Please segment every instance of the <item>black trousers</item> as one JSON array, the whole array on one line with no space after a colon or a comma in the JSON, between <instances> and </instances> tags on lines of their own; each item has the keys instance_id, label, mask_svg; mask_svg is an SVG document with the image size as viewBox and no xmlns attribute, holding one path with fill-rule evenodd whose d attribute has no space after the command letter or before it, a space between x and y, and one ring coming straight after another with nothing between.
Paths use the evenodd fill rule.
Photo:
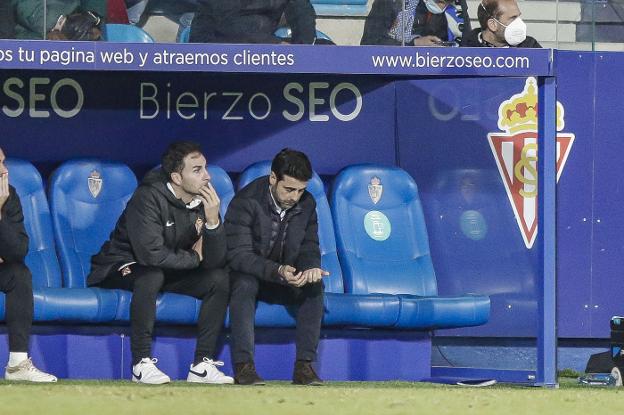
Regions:
<instances>
[{"instance_id":1,"label":"black trousers","mask_svg":"<svg viewBox=\"0 0 624 415\"><path fill-rule=\"evenodd\" d=\"M131 273L125 276L115 268L99 286L103 288L122 289L133 292L130 308L131 332L131 349L134 365L143 358L151 356L151 347L153 330L156 316L156 298L159 293L164 291L188 295L202 300L198 321L198 334L194 362L198 363L205 357L214 359L219 334L223 325L229 294L229 277L227 271L223 269L210 269L198 268L184 272L165 270L155 267L150 267L134 264L130 266Z\"/></svg>"},{"instance_id":2,"label":"black trousers","mask_svg":"<svg viewBox=\"0 0 624 415\"><path fill-rule=\"evenodd\" d=\"M29 338L32 324L33 314L33 305L32 274L25 264L21 263L2 263L0 266L0 290L6 294L6 323L8 331L9 343L9 350L12 352L28 352Z\"/></svg>"},{"instance_id":3,"label":"black trousers","mask_svg":"<svg viewBox=\"0 0 624 415\"><path fill-rule=\"evenodd\" d=\"M324 308L323 301L323 283L307 284L300 288L262 281L253 276L231 271L230 275L231 281L230 315L231 321L232 351L232 359L235 364L254 361L254 324L257 299L270 303L293 305L297 307L295 340L296 344L296 360L314 361L316 357Z\"/></svg>"}]
</instances>

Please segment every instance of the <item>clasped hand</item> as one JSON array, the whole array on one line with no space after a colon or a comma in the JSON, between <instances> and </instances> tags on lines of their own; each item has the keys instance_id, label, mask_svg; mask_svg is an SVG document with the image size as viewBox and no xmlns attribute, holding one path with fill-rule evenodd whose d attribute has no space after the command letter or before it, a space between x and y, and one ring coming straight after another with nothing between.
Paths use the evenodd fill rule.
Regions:
<instances>
[{"instance_id":1,"label":"clasped hand","mask_svg":"<svg viewBox=\"0 0 624 415\"><path fill-rule=\"evenodd\" d=\"M313 268L303 271L298 272L295 268L289 265L282 265L279 269L279 273L286 281L290 285L297 287L301 287L306 284L319 282L322 278L322 277L330 275L328 272L319 268Z\"/></svg>"}]
</instances>

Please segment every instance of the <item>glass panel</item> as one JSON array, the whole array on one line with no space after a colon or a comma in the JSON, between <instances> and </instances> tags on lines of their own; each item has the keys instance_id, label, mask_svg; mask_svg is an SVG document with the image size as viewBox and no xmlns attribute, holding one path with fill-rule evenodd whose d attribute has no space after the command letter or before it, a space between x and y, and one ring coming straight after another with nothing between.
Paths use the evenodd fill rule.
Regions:
<instances>
[{"instance_id":1,"label":"glass panel","mask_svg":"<svg viewBox=\"0 0 624 415\"><path fill-rule=\"evenodd\" d=\"M230 2L203 2L196 0L186 0L174 2L163 0L141 0L129 4L128 15L130 23L139 25L157 41L165 42L244 43L306 43L348 45L396 45L411 44L457 46L466 32L471 30L471 22L464 17L468 6L465 0L433 0L429 3L416 0L296 0L278 7L239 11L229 9ZM428 9L441 11L433 15Z\"/></svg>"},{"instance_id":2,"label":"glass panel","mask_svg":"<svg viewBox=\"0 0 624 415\"><path fill-rule=\"evenodd\" d=\"M0 37L5 38L31 39L72 40L96 40L100 38L102 26L104 22L103 18L107 13L107 5L106 0L83 0L79 2L65 2L41 0L23 1L0 0Z\"/></svg>"},{"instance_id":3,"label":"glass panel","mask_svg":"<svg viewBox=\"0 0 624 415\"><path fill-rule=\"evenodd\" d=\"M624 45L621 43L624 38L624 0L590 0L581 3L582 11L581 20L577 27L577 41L585 43L591 44L593 50L624 50Z\"/></svg>"},{"instance_id":4,"label":"glass panel","mask_svg":"<svg viewBox=\"0 0 624 415\"><path fill-rule=\"evenodd\" d=\"M45 35L47 0L22 1L4 0L0 0L0 37L5 38L32 39L43 39Z\"/></svg>"},{"instance_id":5,"label":"glass panel","mask_svg":"<svg viewBox=\"0 0 624 415\"><path fill-rule=\"evenodd\" d=\"M490 295L491 309L489 321L481 326L459 329L437 331L434 340L433 366L474 367L493 369L535 370L539 286L541 279L539 272L540 232L537 222L537 126L535 109L537 102L537 83L535 78L477 79L415 80L405 81L397 89L397 130L400 152L400 166L411 174L417 182L425 215L431 254L440 296L455 297L454 301L465 301L465 292ZM421 132L423 124L427 126L426 134Z\"/></svg>"}]
</instances>

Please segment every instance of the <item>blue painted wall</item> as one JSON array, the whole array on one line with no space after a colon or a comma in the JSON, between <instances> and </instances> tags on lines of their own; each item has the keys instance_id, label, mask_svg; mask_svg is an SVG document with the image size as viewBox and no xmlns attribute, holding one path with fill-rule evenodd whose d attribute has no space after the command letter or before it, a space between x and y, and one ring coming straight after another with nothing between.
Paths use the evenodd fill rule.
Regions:
<instances>
[{"instance_id":1,"label":"blue painted wall","mask_svg":"<svg viewBox=\"0 0 624 415\"><path fill-rule=\"evenodd\" d=\"M271 158L281 147L290 146L308 152L318 173L330 177L349 164L365 162L400 165L413 175L420 187L428 225L431 248L441 295L481 292L492 296L492 321L483 327L440 333L446 335L534 337L536 328L537 246L526 248L487 135L501 132L497 124L499 104L524 90L527 78L427 78L415 80L365 76L222 74L201 73L53 72L2 70L0 76L4 89L0 94L0 144L9 156L32 160L46 176L65 159L92 156L119 160L130 165L139 176L159 162L160 154L172 139L200 140L209 160L235 175L254 161ZM621 184L624 171L619 159L624 147L617 133L622 130L620 95L624 81L615 75L624 67L623 55L557 52L558 101L565 107L563 132L576 135L558 185L558 325L560 337L608 337L608 317L622 312L618 295L624 283L620 278L624 245ZM63 119L79 102L79 95L84 99L77 115ZM80 92L65 81L66 77L77 82Z\"/></svg>"}]
</instances>

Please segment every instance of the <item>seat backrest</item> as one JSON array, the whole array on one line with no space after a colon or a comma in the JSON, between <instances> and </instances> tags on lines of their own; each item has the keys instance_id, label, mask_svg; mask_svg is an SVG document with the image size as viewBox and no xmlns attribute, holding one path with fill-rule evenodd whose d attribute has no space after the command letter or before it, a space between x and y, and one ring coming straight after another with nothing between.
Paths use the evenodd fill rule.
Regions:
<instances>
[{"instance_id":1,"label":"seat backrest","mask_svg":"<svg viewBox=\"0 0 624 415\"><path fill-rule=\"evenodd\" d=\"M103 39L109 42L136 43L154 43L154 39L149 34L139 27L127 24L104 24Z\"/></svg>"},{"instance_id":2,"label":"seat backrest","mask_svg":"<svg viewBox=\"0 0 624 415\"><path fill-rule=\"evenodd\" d=\"M86 278L90 271L91 256L97 253L108 238L137 185L137 181L133 172L124 164L91 159L69 161L60 166L53 174L50 180L50 203L55 235L64 281L65 287L84 287Z\"/></svg>"},{"instance_id":3,"label":"seat backrest","mask_svg":"<svg viewBox=\"0 0 624 415\"><path fill-rule=\"evenodd\" d=\"M188 27L181 28L179 29L178 42L179 43L189 43L191 27L187 26Z\"/></svg>"},{"instance_id":4,"label":"seat backrest","mask_svg":"<svg viewBox=\"0 0 624 415\"><path fill-rule=\"evenodd\" d=\"M29 248L25 261L32 274L34 288L51 287L57 288L61 286L61 274L55 250L53 231L49 207L41 176L35 167L29 161L14 159L6 159L6 165L9 171L11 185L15 187L21 203L24 216L24 225L29 238Z\"/></svg>"},{"instance_id":5,"label":"seat backrest","mask_svg":"<svg viewBox=\"0 0 624 415\"><path fill-rule=\"evenodd\" d=\"M231 179L225 170L215 165L208 165L207 169L211 177L211 182L219 197L221 202L220 209L221 217L224 218L227 208L235 193L234 186Z\"/></svg>"},{"instance_id":6,"label":"seat backrest","mask_svg":"<svg viewBox=\"0 0 624 415\"><path fill-rule=\"evenodd\" d=\"M421 204L416 183L406 172L399 168L364 164L346 167L335 179L331 194L331 206L336 232L338 253L343 272L346 292L359 294L377 293L427 295L437 295L437 285L429 250L428 238Z\"/></svg>"},{"instance_id":7,"label":"seat backrest","mask_svg":"<svg viewBox=\"0 0 624 415\"><path fill-rule=\"evenodd\" d=\"M322 265L323 269L330 273L329 277L324 278L325 292L344 293L344 286L340 267L337 256L333 222L323 183L319 176L314 171L312 179L308 182L307 189L315 199L318 222L319 244L320 248ZM246 168L240 176L238 187L240 189L258 177L270 175L271 161L261 161Z\"/></svg>"}]
</instances>

